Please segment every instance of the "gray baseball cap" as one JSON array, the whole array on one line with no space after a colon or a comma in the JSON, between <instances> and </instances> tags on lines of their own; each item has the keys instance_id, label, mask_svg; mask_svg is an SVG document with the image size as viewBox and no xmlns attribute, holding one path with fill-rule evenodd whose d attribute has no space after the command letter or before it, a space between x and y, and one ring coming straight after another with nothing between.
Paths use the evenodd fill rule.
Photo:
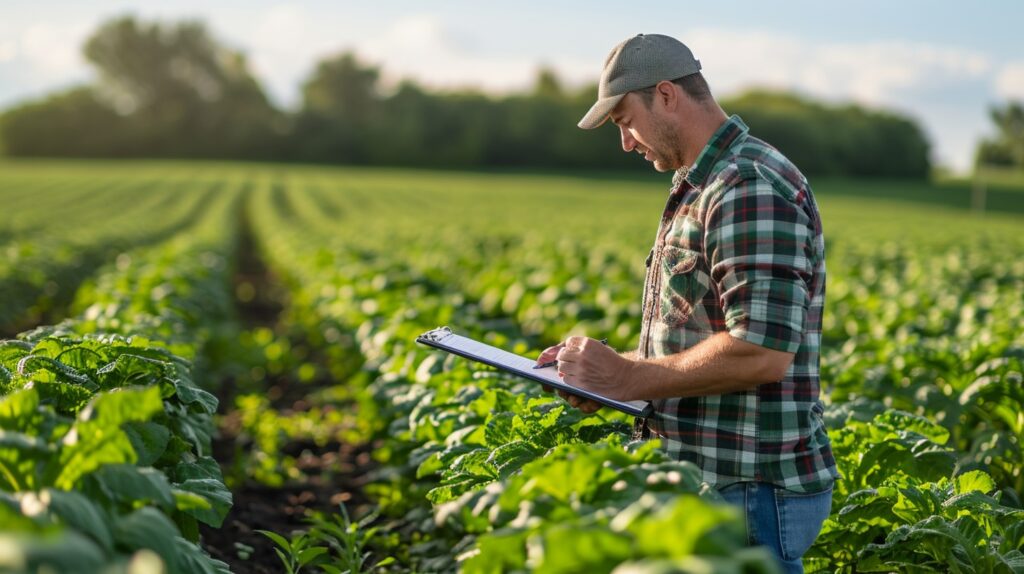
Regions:
<instances>
[{"instance_id":1,"label":"gray baseball cap","mask_svg":"<svg viewBox=\"0 0 1024 574\"><path fill-rule=\"evenodd\" d=\"M608 115L628 92L653 86L663 80L672 80L699 72L702 67L689 48L674 38L658 34L639 34L620 43L608 55L600 78L597 101L577 125L582 129L595 129L607 121Z\"/></svg>"}]
</instances>

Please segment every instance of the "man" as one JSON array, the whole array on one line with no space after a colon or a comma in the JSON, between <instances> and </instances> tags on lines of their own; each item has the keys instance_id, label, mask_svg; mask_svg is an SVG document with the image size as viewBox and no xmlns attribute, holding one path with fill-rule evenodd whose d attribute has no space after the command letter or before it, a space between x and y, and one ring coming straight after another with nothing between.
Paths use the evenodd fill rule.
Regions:
<instances>
[{"instance_id":1,"label":"man","mask_svg":"<svg viewBox=\"0 0 1024 574\"><path fill-rule=\"evenodd\" d=\"M660 35L638 35L617 45L606 59L596 102L578 125L592 130L610 119L619 128L623 151L641 153L659 172L675 171L672 188L648 262L639 350L621 355L591 338L573 337L543 352L537 362L555 360L566 382L621 400L652 400L656 414L638 424L645 435L659 438L671 456L696 463L725 499L745 509L750 543L768 545L788 572L802 572L801 557L812 544L830 511L832 483L838 475L822 419L823 406L819 398L819 347L825 281L824 248L820 218L809 185L798 169L773 147L751 136L739 117L727 117L712 96L690 49L675 39ZM598 404L562 394L574 406L592 413Z\"/></svg>"}]
</instances>

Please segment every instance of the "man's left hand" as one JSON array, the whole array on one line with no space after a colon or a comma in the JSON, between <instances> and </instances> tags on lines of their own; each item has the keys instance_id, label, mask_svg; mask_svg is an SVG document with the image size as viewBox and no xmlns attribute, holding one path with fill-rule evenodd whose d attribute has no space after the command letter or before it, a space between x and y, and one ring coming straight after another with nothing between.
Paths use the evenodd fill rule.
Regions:
<instances>
[{"instance_id":1,"label":"man's left hand","mask_svg":"<svg viewBox=\"0 0 1024 574\"><path fill-rule=\"evenodd\" d=\"M557 356L559 372L565 382L576 387L592 391L612 399L625 400L629 393L631 382L628 376L633 363L599 341L584 337L574 336L567 339Z\"/></svg>"}]
</instances>

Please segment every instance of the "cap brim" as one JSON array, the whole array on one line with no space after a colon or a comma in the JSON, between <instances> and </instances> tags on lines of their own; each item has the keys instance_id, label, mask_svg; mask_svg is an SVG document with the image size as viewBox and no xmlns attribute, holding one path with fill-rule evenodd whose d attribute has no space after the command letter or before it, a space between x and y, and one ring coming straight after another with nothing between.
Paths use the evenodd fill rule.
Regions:
<instances>
[{"instance_id":1,"label":"cap brim","mask_svg":"<svg viewBox=\"0 0 1024 574\"><path fill-rule=\"evenodd\" d=\"M578 127L585 129L593 129L599 127L607 120L610 113L622 99L625 94L605 97L598 100L578 123Z\"/></svg>"}]
</instances>

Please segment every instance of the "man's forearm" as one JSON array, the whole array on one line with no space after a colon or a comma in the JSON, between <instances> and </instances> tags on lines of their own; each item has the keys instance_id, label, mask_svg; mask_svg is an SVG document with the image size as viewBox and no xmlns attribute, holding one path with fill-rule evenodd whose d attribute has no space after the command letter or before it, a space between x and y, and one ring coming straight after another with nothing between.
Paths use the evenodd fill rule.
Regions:
<instances>
[{"instance_id":1,"label":"man's forearm","mask_svg":"<svg viewBox=\"0 0 1024 574\"><path fill-rule=\"evenodd\" d=\"M686 351L668 356L644 360L633 358L627 376L630 399L655 399L723 394L748 390L759 384L781 380L792 361L793 354L768 349L734 338L727 333L720 333Z\"/></svg>"},{"instance_id":2,"label":"man's forearm","mask_svg":"<svg viewBox=\"0 0 1024 574\"><path fill-rule=\"evenodd\" d=\"M620 356L631 361L635 361L640 359L640 355L639 350L635 349L630 351L619 353Z\"/></svg>"}]
</instances>

